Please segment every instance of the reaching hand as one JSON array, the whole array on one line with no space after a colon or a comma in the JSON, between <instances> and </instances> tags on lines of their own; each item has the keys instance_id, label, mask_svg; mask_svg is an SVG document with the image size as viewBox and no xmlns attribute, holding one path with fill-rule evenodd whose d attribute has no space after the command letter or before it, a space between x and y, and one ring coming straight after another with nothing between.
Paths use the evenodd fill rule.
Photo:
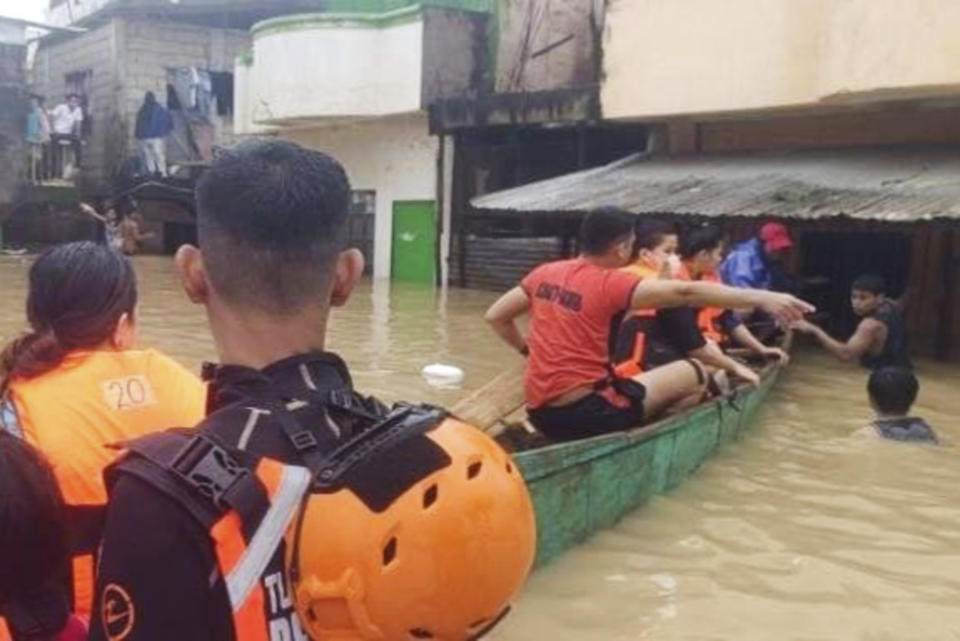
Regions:
<instances>
[{"instance_id":1,"label":"reaching hand","mask_svg":"<svg viewBox=\"0 0 960 641\"><path fill-rule=\"evenodd\" d=\"M788 353L782 349L777 347L767 347L760 353L765 357L777 360L781 365L785 365L789 363L790 358Z\"/></svg>"},{"instance_id":2,"label":"reaching hand","mask_svg":"<svg viewBox=\"0 0 960 641\"><path fill-rule=\"evenodd\" d=\"M760 380L759 375L747 366L738 363L736 368L733 373L740 378L741 378L754 385L758 384Z\"/></svg>"},{"instance_id":3,"label":"reaching hand","mask_svg":"<svg viewBox=\"0 0 960 641\"><path fill-rule=\"evenodd\" d=\"M816 309L813 305L788 294L776 292L764 292L760 307L771 315L783 325L787 326L797 321L801 321L804 315L815 311Z\"/></svg>"},{"instance_id":4,"label":"reaching hand","mask_svg":"<svg viewBox=\"0 0 960 641\"><path fill-rule=\"evenodd\" d=\"M813 332L817 327L805 319L801 319L792 322L789 324L789 328L795 331L808 334Z\"/></svg>"}]
</instances>

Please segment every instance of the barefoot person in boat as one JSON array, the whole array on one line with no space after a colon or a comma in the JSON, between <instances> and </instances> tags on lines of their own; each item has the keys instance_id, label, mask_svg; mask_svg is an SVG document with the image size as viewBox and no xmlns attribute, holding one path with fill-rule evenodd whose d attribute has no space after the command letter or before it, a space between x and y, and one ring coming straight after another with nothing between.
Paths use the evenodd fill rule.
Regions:
<instances>
[{"instance_id":1,"label":"barefoot person in boat","mask_svg":"<svg viewBox=\"0 0 960 641\"><path fill-rule=\"evenodd\" d=\"M791 326L795 330L812 335L823 347L840 360L847 361L858 360L863 367L873 370L882 367L898 367L912 369L912 364L908 354L906 326L899 304L885 295L886 287L883 278L877 275L867 274L856 278L851 287L851 305L855 314L862 319L851 337L845 343L834 339L821 328L806 320L799 320Z\"/></svg>"},{"instance_id":2,"label":"barefoot person in boat","mask_svg":"<svg viewBox=\"0 0 960 641\"><path fill-rule=\"evenodd\" d=\"M529 417L534 426L554 440L576 439L640 425L663 412L696 402L702 395L707 380L703 366L694 358L655 368L632 377L621 377L614 374L609 357L611 323L619 314L635 309L712 305L725 308L760 307L783 321L797 320L813 307L787 294L732 288L717 283L651 279L620 271L633 257L635 234L633 216L620 211L605 209L591 212L581 226L581 256L549 263L536 268L488 309L486 319L503 340L528 357L525 381L525 398ZM516 324L517 317L530 314L529 334L524 338Z\"/></svg>"}]
</instances>

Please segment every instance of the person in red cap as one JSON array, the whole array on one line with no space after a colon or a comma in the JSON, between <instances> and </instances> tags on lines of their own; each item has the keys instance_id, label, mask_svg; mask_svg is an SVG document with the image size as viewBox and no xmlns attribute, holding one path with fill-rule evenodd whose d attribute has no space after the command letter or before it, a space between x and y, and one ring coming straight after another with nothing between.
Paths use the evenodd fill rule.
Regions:
<instances>
[{"instance_id":1,"label":"person in red cap","mask_svg":"<svg viewBox=\"0 0 960 641\"><path fill-rule=\"evenodd\" d=\"M786 226L776 222L768 222L761 226L756 236L735 246L725 259L720 269L722 279L725 284L756 289L779 290L787 289L785 279L784 259L794 244Z\"/></svg>"}]
</instances>

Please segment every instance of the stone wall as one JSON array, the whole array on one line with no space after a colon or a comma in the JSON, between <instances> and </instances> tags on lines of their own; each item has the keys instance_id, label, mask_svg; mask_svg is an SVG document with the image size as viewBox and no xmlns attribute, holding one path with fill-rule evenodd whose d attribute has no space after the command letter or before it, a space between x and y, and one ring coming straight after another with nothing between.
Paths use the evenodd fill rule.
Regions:
<instances>
[{"instance_id":1,"label":"stone wall","mask_svg":"<svg viewBox=\"0 0 960 641\"><path fill-rule=\"evenodd\" d=\"M21 45L0 44L0 213L12 200L17 187L24 174L25 166L25 149L23 138L25 129L26 107L23 66L26 47Z\"/></svg>"},{"instance_id":2,"label":"stone wall","mask_svg":"<svg viewBox=\"0 0 960 641\"><path fill-rule=\"evenodd\" d=\"M152 19L126 19L123 31L124 41L119 65L123 86L119 97L121 110L126 122L127 150L135 150L133 131L136 115L146 91L153 91L162 102L166 95L167 75L168 69L193 66L211 71L233 73L235 57L251 49L250 35L247 31L200 27L171 22L164 22ZM233 118L227 117L222 120L221 140L226 143L233 139Z\"/></svg>"}]
</instances>

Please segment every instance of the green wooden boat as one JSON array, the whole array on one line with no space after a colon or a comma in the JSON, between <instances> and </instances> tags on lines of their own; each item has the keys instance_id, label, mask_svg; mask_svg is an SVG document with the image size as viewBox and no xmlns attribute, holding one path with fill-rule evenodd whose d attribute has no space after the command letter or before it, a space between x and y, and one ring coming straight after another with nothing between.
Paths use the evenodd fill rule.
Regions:
<instances>
[{"instance_id":1,"label":"green wooden boat","mask_svg":"<svg viewBox=\"0 0 960 641\"><path fill-rule=\"evenodd\" d=\"M638 429L516 452L514 458L528 484L535 509L538 533L536 566L545 565L569 548L582 542L595 532L611 527L624 515L642 504L651 496L674 488L694 473L703 461L722 445L739 438L749 425L756 411L775 383L782 369L780 365L768 365L758 386L739 388L734 397L709 402L677 415Z\"/></svg>"}]
</instances>

